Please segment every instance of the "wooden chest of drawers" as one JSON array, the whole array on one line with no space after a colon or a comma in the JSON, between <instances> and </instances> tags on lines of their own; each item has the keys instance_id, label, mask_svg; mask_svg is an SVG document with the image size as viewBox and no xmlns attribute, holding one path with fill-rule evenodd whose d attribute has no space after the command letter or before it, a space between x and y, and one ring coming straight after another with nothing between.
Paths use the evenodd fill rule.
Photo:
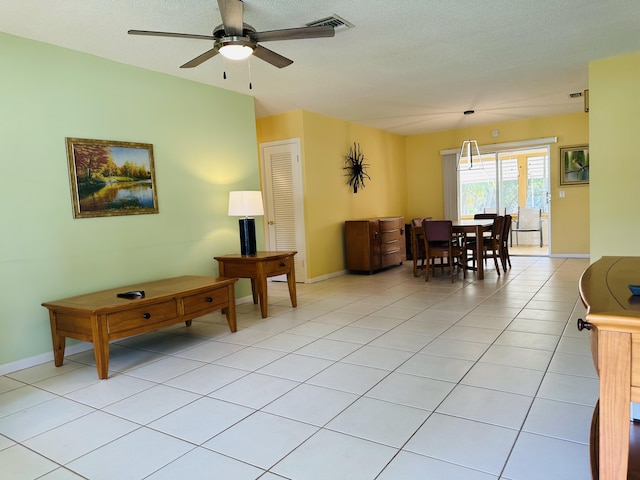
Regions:
<instances>
[{"instance_id":1,"label":"wooden chest of drawers","mask_svg":"<svg viewBox=\"0 0 640 480\"><path fill-rule=\"evenodd\" d=\"M402 264L406 254L406 247L404 217L383 217L377 218L345 221L345 235L346 269L354 271L365 271L370 273L394 265Z\"/></svg>"}]
</instances>

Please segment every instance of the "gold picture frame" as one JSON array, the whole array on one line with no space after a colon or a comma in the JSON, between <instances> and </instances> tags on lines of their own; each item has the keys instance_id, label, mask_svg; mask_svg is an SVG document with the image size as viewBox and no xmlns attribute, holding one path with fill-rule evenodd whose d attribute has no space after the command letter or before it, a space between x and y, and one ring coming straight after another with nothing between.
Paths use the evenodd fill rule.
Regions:
<instances>
[{"instance_id":1,"label":"gold picture frame","mask_svg":"<svg viewBox=\"0 0 640 480\"><path fill-rule=\"evenodd\" d=\"M582 146L560 147L560 185L580 185L589 183L589 148L587 144Z\"/></svg>"},{"instance_id":2,"label":"gold picture frame","mask_svg":"<svg viewBox=\"0 0 640 480\"><path fill-rule=\"evenodd\" d=\"M151 144L117 141L74 138L66 138L68 162L74 218L86 218L110 216L149 214L159 213L155 177L153 148Z\"/></svg>"}]
</instances>

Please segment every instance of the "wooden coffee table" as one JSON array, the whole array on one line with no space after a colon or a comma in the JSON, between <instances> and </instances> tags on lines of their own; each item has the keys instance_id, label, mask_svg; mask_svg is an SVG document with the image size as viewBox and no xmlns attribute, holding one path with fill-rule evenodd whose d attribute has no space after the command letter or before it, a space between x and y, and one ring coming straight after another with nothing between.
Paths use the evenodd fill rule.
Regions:
<instances>
[{"instance_id":1,"label":"wooden coffee table","mask_svg":"<svg viewBox=\"0 0 640 480\"><path fill-rule=\"evenodd\" d=\"M189 326L194 318L219 310L226 314L228 324L231 332L237 331L234 285L238 278L221 278L202 276L182 276L172 278L125 286L50 302L42 303L49 311L55 365L59 367L63 362L65 349L66 337L93 343L97 370L99 379L108 379L109 349L109 341L154 330L182 322ZM131 299L117 298L118 293L142 290L146 293L144 298Z\"/></svg>"}]
</instances>

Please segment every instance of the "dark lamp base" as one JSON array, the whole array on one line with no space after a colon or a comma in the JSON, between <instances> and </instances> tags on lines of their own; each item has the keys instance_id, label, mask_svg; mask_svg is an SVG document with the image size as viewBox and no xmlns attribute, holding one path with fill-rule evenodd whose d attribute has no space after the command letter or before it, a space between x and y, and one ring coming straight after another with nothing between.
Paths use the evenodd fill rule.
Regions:
<instances>
[{"instance_id":1,"label":"dark lamp base","mask_svg":"<svg viewBox=\"0 0 640 480\"><path fill-rule=\"evenodd\" d=\"M243 256L254 255L256 254L256 245L255 222L255 218L240 218L239 221L239 225L241 245L241 253Z\"/></svg>"}]
</instances>

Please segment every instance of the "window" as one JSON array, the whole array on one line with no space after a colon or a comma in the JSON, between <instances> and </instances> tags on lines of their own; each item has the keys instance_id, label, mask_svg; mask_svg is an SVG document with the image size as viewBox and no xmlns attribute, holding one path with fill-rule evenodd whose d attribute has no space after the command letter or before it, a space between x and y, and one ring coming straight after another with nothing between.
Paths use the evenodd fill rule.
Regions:
<instances>
[{"instance_id":1,"label":"window","mask_svg":"<svg viewBox=\"0 0 640 480\"><path fill-rule=\"evenodd\" d=\"M518 202L518 160L516 156L508 155L499 155L501 170L500 194L501 202L505 212L517 212Z\"/></svg>"},{"instance_id":2,"label":"window","mask_svg":"<svg viewBox=\"0 0 640 480\"><path fill-rule=\"evenodd\" d=\"M536 156L532 157L527 157L527 186L526 207L540 208L544 212L548 211L547 193L546 168L546 158L543 156Z\"/></svg>"},{"instance_id":3,"label":"window","mask_svg":"<svg viewBox=\"0 0 640 480\"><path fill-rule=\"evenodd\" d=\"M482 162L476 162L473 168L466 170L461 170L459 173L460 197L459 204L461 218L471 217L476 213L483 212L486 208L496 208L496 164L494 155L482 155Z\"/></svg>"},{"instance_id":4,"label":"window","mask_svg":"<svg viewBox=\"0 0 640 480\"><path fill-rule=\"evenodd\" d=\"M472 218L475 213L496 212L517 213L519 206L525 206L539 208L544 212L548 212L548 147L540 147L514 151L489 153L481 155L482 162L474 162L474 168L458 171L459 199L459 208L460 218Z\"/></svg>"}]
</instances>

